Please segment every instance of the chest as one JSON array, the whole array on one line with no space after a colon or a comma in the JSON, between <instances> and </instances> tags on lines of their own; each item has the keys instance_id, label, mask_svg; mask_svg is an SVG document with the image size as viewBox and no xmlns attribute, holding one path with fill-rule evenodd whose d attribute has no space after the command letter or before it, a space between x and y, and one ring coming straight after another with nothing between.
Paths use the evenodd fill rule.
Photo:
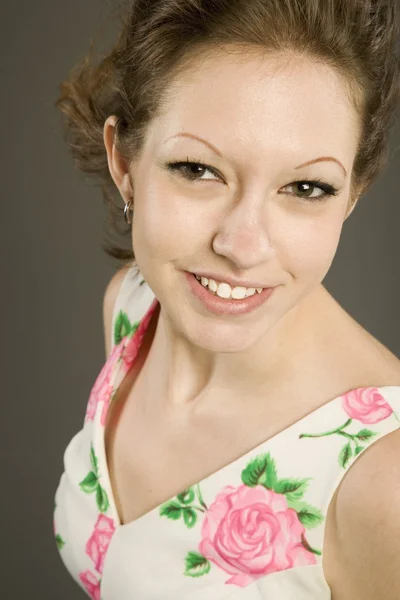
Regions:
<instances>
[{"instance_id":1,"label":"chest","mask_svg":"<svg viewBox=\"0 0 400 600\"><path fill-rule=\"evenodd\" d=\"M120 415L114 414L106 435L106 452L111 482L114 492L114 496L122 522L127 523L136 519L219 470L264 441L266 437L274 435L279 425L276 421L272 427L257 427L255 423L249 422L240 424L239 418L231 415L223 417L213 418L203 417L195 420L154 414L146 414L138 404L128 401Z\"/></svg>"},{"instance_id":2,"label":"chest","mask_svg":"<svg viewBox=\"0 0 400 600\"><path fill-rule=\"evenodd\" d=\"M134 384L127 379L122 384L110 408L105 431L105 443L109 474L120 518L123 523L128 523L138 518L209 476L217 473L240 457L274 437L311 412L321 404L321 399L300 398L299 393L280 398L276 394L274 406L254 408L257 404L252 398L245 399L234 409L220 410L208 413L191 414L178 411L167 413L153 408L158 405L154 400L141 398L144 393L134 380Z\"/></svg>"},{"instance_id":3,"label":"chest","mask_svg":"<svg viewBox=\"0 0 400 600\"><path fill-rule=\"evenodd\" d=\"M275 395L275 409L260 413L248 411L204 416L193 421L186 418L178 418L145 408L156 404L150 400L143 402L139 399L140 389L132 386L128 379L121 387L110 412L105 434L106 452L109 474L115 502L122 524L134 521L190 487L222 469L233 461L284 430L323 404L320 391L312 398L294 394L292 403L287 397ZM335 508L337 493L335 493L326 513L323 550L323 568L326 579L330 585L337 575Z\"/></svg>"}]
</instances>

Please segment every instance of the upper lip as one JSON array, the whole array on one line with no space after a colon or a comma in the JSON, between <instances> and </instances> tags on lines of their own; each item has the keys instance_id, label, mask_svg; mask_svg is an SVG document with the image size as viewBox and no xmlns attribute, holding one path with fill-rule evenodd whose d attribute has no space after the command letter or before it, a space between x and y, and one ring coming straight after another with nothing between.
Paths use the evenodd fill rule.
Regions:
<instances>
[{"instance_id":1,"label":"upper lip","mask_svg":"<svg viewBox=\"0 0 400 600\"><path fill-rule=\"evenodd\" d=\"M240 286L250 288L263 288L274 287L272 286L268 286L260 282L239 280L229 276L216 274L214 273L199 271L194 271L192 273L201 277L205 277L208 279L212 279L219 282L223 282L227 283L232 287Z\"/></svg>"}]
</instances>

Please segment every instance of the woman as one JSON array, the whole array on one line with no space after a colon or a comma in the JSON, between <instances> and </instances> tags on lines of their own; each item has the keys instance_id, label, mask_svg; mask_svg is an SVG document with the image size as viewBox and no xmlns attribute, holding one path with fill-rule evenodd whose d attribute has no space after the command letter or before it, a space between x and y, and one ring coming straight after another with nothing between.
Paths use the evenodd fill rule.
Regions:
<instances>
[{"instance_id":1,"label":"woman","mask_svg":"<svg viewBox=\"0 0 400 600\"><path fill-rule=\"evenodd\" d=\"M398 514L400 430L400 361L348 315L321 284L335 256L343 224L380 173L387 157L388 137L398 101L399 61L395 51L399 22L394 0L213 0L137 0L129 6L116 47L94 68L86 61L63 85L58 105L66 116L73 155L82 171L99 176L107 201L122 197L133 251L112 247L107 251L127 264L111 279L104 297L104 314L107 360L91 391L83 428L71 441L65 453L65 469L56 493L55 532L62 559L71 574L93 599L114 600L325 599L346 600L400 597L400 526Z\"/></svg>"}]
</instances>

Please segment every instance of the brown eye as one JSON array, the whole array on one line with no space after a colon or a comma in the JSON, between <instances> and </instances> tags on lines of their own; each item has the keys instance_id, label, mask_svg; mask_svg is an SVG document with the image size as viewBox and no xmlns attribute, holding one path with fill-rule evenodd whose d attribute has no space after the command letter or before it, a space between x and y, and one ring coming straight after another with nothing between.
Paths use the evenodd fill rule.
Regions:
<instances>
[{"instance_id":1,"label":"brown eye","mask_svg":"<svg viewBox=\"0 0 400 600\"><path fill-rule=\"evenodd\" d=\"M202 165L194 163L189 163L181 166L182 170L187 172L186 173L190 176L188 177L196 179L198 178L202 178L200 177L209 169L207 169Z\"/></svg>"},{"instance_id":2,"label":"brown eye","mask_svg":"<svg viewBox=\"0 0 400 600\"><path fill-rule=\"evenodd\" d=\"M302 182L297 182L293 185L299 193L300 197L308 198L312 197L313 191L315 191L316 187L316 186L310 183L300 181ZM320 197L323 196L323 193L318 196L316 197Z\"/></svg>"},{"instance_id":3,"label":"brown eye","mask_svg":"<svg viewBox=\"0 0 400 600\"><path fill-rule=\"evenodd\" d=\"M301 180L293 183L286 187L291 187L295 189L294 195L301 199L312 202L327 200L329 196L336 196L340 192L332 186L324 183L319 180ZM313 193L317 191L317 194Z\"/></svg>"},{"instance_id":4,"label":"brown eye","mask_svg":"<svg viewBox=\"0 0 400 600\"><path fill-rule=\"evenodd\" d=\"M182 161L180 162L171 162L167 163L168 170L173 171L177 171L179 175L186 179L190 181L215 181L215 177L219 178L217 172L211 167L205 164L199 162L187 161ZM201 177L207 172L211 173L214 176L211 178L207 177L207 178Z\"/></svg>"}]
</instances>

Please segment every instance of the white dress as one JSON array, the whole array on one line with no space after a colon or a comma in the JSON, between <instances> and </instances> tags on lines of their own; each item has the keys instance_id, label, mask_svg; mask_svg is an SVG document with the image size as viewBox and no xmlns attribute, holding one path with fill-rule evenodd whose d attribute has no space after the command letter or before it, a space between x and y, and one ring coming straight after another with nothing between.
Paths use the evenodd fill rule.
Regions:
<instances>
[{"instance_id":1,"label":"white dress","mask_svg":"<svg viewBox=\"0 0 400 600\"><path fill-rule=\"evenodd\" d=\"M321 563L327 510L334 493L346 472L368 446L400 427L400 386L358 388L331 400L282 431L188 489L176 491L176 495L127 525L120 522L109 477L104 444L104 422L110 402L134 361L145 330L159 301L136 268L132 267L126 273L115 304L113 318L113 349L91 391L83 426L68 444L64 456L64 469L55 495L54 532L61 558L71 575L93 600L327 600L332 597Z\"/></svg>"}]
</instances>

